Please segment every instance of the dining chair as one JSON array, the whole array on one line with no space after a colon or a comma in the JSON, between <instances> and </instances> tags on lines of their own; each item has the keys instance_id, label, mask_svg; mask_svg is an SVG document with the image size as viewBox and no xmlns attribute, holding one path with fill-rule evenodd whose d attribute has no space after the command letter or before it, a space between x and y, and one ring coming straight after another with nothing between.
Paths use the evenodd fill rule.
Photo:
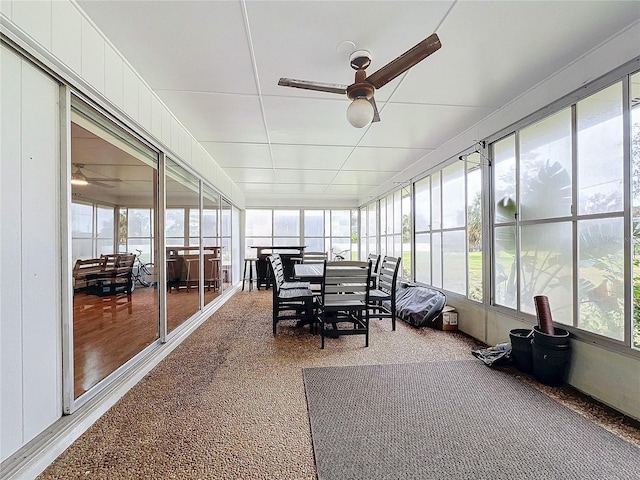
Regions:
<instances>
[{"instance_id":1,"label":"dining chair","mask_svg":"<svg viewBox=\"0 0 640 480\"><path fill-rule=\"evenodd\" d=\"M392 330L396 331L396 290L397 278L401 261L400 257L385 256L381 263L377 278L377 286L370 291L369 299L370 317L379 319L390 318L392 323Z\"/></svg>"},{"instance_id":2,"label":"dining chair","mask_svg":"<svg viewBox=\"0 0 640 480\"><path fill-rule=\"evenodd\" d=\"M308 282L284 282L284 273L279 271L283 267L278 264L278 260L272 255L267 257L272 274L273 282L272 288L273 296L272 319L273 334L275 335L277 330L277 322L285 320L297 320L297 325L300 326L308 323L313 330L314 318L314 307L313 294L309 288ZM294 286L291 284L299 284Z\"/></svg>"},{"instance_id":3,"label":"dining chair","mask_svg":"<svg viewBox=\"0 0 640 480\"><path fill-rule=\"evenodd\" d=\"M342 335L354 335L361 334L365 336L365 347L369 346L369 297L371 270L371 261L325 261L323 279L320 296L318 298L318 319L321 332L321 349L325 347L325 337L336 337Z\"/></svg>"},{"instance_id":4,"label":"dining chair","mask_svg":"<svg viewBox=\"0 0 640 480\"><path fill-rule=\"evenodd\" d=\"M372 262L371 283L371 288L374 289L377 287L377 280L380 263L381 256L378 254L369 253L367 260L369 260Z\"/></svg>"}]
</instances>

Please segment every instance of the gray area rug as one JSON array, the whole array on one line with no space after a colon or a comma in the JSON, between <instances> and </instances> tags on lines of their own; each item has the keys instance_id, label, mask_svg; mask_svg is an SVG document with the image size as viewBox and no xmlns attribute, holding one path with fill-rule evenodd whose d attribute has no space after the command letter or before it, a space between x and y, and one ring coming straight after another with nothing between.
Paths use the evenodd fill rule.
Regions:
<instances>
[{"instance_id":1,"label":"gray area rug","mask_svg":"<svg viewBox=\"0 0 640 480\"><path fill-rule=\"evenodd\" d=\"M640 476L640 449L605 430L518 379L474 361L312 368L303 369L314 450L319 480L380 479L522 479L637 480Z\"/></svg>"}]
</instances>

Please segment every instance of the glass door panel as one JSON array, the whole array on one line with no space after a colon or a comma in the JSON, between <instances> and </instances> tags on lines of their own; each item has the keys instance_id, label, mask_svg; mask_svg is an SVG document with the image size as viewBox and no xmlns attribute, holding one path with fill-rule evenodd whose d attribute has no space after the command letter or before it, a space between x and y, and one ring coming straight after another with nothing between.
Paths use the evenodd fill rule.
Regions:
<instances>
[{"instance_id":1,"label":"glass door panel","mask_svg":"<svg viewBox=\"0 0 640 480\"><path fill-rule=\"evenodd\" d=\"M165 227L167 258L167 331L171 332L200 310L200 288L203 270L200 243L200 196L198 179L174 161L167 159L166 168L166 204Z\"/></svg>"},{"instance_id":2,"label":"glass door panel","mask_svg":"<svg viewBox=\"0 0 640 480\"><path fill-rule=\"evenodd\" d=\"M72 201L70 213L72 235L73 335L73 362L74 398L78 398L95 387L148 346L159 338L159 314L157 285L152 282L142 285L134 274L138 268L140 251L144 250L144 263L149 264L157 254L153 223L157 201L157 154L105 118L74 100L71 118L71 179ZM132 234L131 225L126 222L127 213L133 207L145 213L147 220L143 250L138 243L129 241Z\"/></svg>"}]
</instances>

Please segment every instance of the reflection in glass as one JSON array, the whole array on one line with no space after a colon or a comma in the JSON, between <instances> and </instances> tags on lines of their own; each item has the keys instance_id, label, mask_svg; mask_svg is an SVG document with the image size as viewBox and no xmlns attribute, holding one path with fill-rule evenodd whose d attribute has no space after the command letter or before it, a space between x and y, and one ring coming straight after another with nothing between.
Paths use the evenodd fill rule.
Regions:
<instances>
[{"instance_id":1,"label":"reflection in glass","mask_svg":"<svg viewBox=\"0 0 640 480\"><path fill-rule=\"evenodd\" d=\"M579 214L586 214L622 211L623 207L623 135L622 100L622 84L618 83L577 103L577 128L578 180Z\"/></svg>"},{"instance_id":2,"label":"reflection in glass","mask_svg":"<svg viewBox=\"0 0 640 480\"><path fill-rule=\"evenodd\" d=\"M520 134L520 211L522 220L540 219L567 216L571 215L572 193L571 180L572 163L571 148L571 109L567 108L550 117L522 130Z\"/></svg>"},{"instance_id":3,"label":"reflection in glass","mask_svg":"<svg viewBox=\"0 0 640 480\"><path fill-rule=\"evenodd\" d=\"M437 172L432 175L431 194L431 229L434 230L442 228L442 215L441 184L440 185L441 178L441 172Z\"/></svg>"},{"instance_id":4,"label":"reflection in glass","mask_svg":"<svg viewBox=\"0 0 640 480\"><path fill-rule=\"evenodd\" d=\"M415 273L417 282L423 283L428 285L431 284L431 260L430 237L430 233L416 234L415 249L415 255L416 271Z\"/></svg>"},{"instance_id":5,"label":"reflection in glass","mask_svg":"<svg viewBox=\"0 0 640 480\"><path fill-rule=\"evenodd\" d=\"M430 230L431 224L431 216L430 177L426 177L426 178L416 182L414 187L415 205L415 228L416 232L421 232Z\"/></svg>"},{"instance_id":6,"label":"reflection in glass","mask_svg":"<svg viewBox=\"0 0 640 480\"><path fill-rule=\"evenodd\" d=\"M134 278L139 249L145 254L144 262L154 261L156 247L151 220L155 211L157 176L157 155L125 132L74 100L71 127L71 159L74 173L79 170L88 180L87 185L72 185L72 202L70 212L72 236L73 283L73 365L74 399L94 387L156 340L159 335L158 289L153 285L144 286ZM138 223L133 222L133 211L146 211L145 232L142 236ZM127 210L131 221L127 222Z\"/></svg>"},{"instance_id":7,"label":"reflection in glass","mask_svg":"<svg viewBox=\"0 0 640 480\"><path fill-rule=\"evenodd\" d=\"M450 291L465 295L466 293L466 255L465 234L464 230L457 230L453 231L447 231L443 232L442 237L443 263L442 267L443 275L443 288Z\"/></svg>"},{"instance_id":8,"label":"reflection in glass","mask_svg":"<svg viewBox=\"0 0 640 480\"><path fill-rule=\"evenodd\" d=\"M464 227L465 223L465 193L464 164L461 162L456 162L442 171L442 220L443 228L449 228Z\"/></svg>"},{"instance_id":9,"label":"reflection in glass","mask_svg":"<svg viewBox=\"0 0 640 480\"><path fill-rule=\"evenodd\" d=\"M515 135L512 135L493 144L493 163L494 185L495 213L495 222L499 223L514 222L516 210L516 178L515 139Z\"/></svg>"},{"instance_id":10,"label":"reflection in glass","mask_svg":"<svg viewBox=\"0 0 640 480\"><path fill-rule=\"evenodd\" d=\"M401 232L402 250L402 277L406 279L412 278L412 261L411 238L411 234L412 228L411 223L412 215L411 208L412 204L411 199L411 193L410 189L403 189L402 204L402 228Z\"/></svg>"},{"instance_id":11,"label":"reflection in glass","mask_svg":"<svg viewBox=\"0 0 640 480\"><path fill-rule=\"evenodd\" d=\"M482 246L483 235L482 228L482 204L481 200L482 182L482 173L480 167L481 159L479 154L477 153L468 156L467 171L467 231L468 253L468 298L478 301L483 301L483 269Z\"/></svg>"},{"instance_id":12,"label":"reflection in glass","mask_svg":"<svg viewBox=\"0 0 640 480\"><path fill-rule=\"evenodd\" d=\"M204 248L203 253L204 275L204 301L205 305L216 299L222 290L222 269L223 247L220 234L221 229L220 204L220 196L211 188L204 184L203 189L202 235L202 239Z\"/></svg>"},{"instance_id":13,"label":"reflection in glass","mask_svg":"<svg viewBox=\"0 0 640 480\"><path fill-rule=\"evenodd\" d=\"M512 308L516 308L517 304L517 283L516 260L516 243L515 226L496 227L494 231L495 253L494 268L495 290L495 304Z\"/></svg>"},{"instance_id":14,"label":"reflection in glass","mask_svg":"<svg viewBox=\"0 0 640 480\"><path fill-rule=\"evenodd\" d=\"M368 253L378 253L376 237L377 237L377 202L374 202L367 207L368 221Z\"/></svg>"},{"instance_id":15,"label":"reflection in glass","mask_svg":"<svg viewBox=\"0 0 640 480\"><path fill-rule=\"evenodd\" d=\"M233 279L232 265L233 263L232 256L234 252L232 247L233 219L233 212L231 204L223 198L221 201L221 227L222 239L221 243L222 247L220 255L221 255L221 270L222 290L228 289L232 285Z\"/></svg>"},{"instance_id":16,"label":"reflection in glass","mask_svg":"<svg viewBox=\"0 0 640 480\"><path fill-rule=\"evenodd\" d=\"M633 258L632 271L633 282L632 291L633 296L632 335L632 347L640 350L640 102L636 101L640 98L640 72L631 76L631 93L630 98L637 100L632 102L631 113L631 134L632 142L631 157L632 161L631 170L632 218L633 241L632 246L633 250L632 254Z\"/></svg>"},{"instance_id":17,"label":"reflection in glass","mask_svg":"<svg viewBox=\"0 0 640 480\"><path fill-rule=\"evenodd\" d=\"M579 277L579 328L619 340L624 340L624 231L622 218L605 219L578 221Z\"/></svg>"},{"instance_id":18,"label":"reflection in glass","mask_svg":"<svg viewBox=\"0 0 640 480\"><path fill-rule=\"evenodd\" d=\"M550 224L538 224L523 226L521 231L520 290L521 311L535 315L534 296L543 295L548 297L554 322L569 324L573 323L572 283L573 279L572 254L572 227L570 221Z\"/></svg>"},{"instance_id":19,"label":"reflection in glass","mask_svg":"<svg viewBox=\"0 0 640 480\"><path fill-rule=\"evenodd\" d=\"M167 331L171 332L189 318L200 310L200 288L201 280L204 276L202 265L200 242L200 226L199 207L200 199L198 179L172 160L167 159L166 168L166 209L165 224L167 256Z\"/></svg>"},{"instance_id":20,"label":"reflection in glass","mask_svg":"<svg viewBox=\"0 0 640 480\"><path fill-rule=\"evenodd\" d=\"M440 232L436 232L432 234L432 285L438 288L442 288L442 238Z\"/></svg>"}]
</instances>

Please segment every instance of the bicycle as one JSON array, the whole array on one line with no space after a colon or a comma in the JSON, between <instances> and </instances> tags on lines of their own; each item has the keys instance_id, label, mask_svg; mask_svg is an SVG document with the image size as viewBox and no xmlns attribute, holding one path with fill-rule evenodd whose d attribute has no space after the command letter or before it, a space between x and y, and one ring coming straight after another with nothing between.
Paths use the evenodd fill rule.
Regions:
<instances>
[{"instance_id":1,"label":"bicycle","mask_svg":"<svg viewBox=\"0 0 640 480\"><path fill-rule=\"evenodd\" d=\"M143 263L140 259L142 252L139 248L135 250L139 253L136 254L132 271L132 290L137 283L144 287L156 286L157 282L153 281L155 265L151 262Z\"/></svg>"},{"instance_id":2,"label":"bicycle","mask_svg":"<svg viewBox=\"0 0 640 480\"><path fill-rule=\"evenodd\" d=\"M349 249L341 250L343 251L338 251L337 252L335 248L332 248L332 257L333 261L344 261L346 257L343 255L349 252Z\"/></svg>"}]
</instances>

